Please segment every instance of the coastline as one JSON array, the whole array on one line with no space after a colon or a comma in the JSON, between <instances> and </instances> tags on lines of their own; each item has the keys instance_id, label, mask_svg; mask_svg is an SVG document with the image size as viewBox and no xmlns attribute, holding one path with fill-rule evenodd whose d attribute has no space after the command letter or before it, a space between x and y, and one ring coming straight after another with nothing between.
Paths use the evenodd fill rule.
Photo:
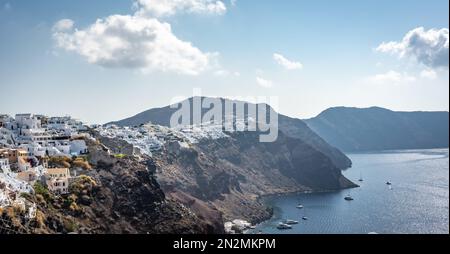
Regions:
<instances>
[{"instance_id":1,"label":"coastline","mask_svg":"<svg viewBox=\"0 0 450 254\"><path fill-rule=\"evenodd\" d=\"M315 190L299 191L287 192L272 194L267 194L261 195L257 197L256 201L262 203L269 211L270 209L270 217L261 219L262 220L255 220L254 226L257 226L272 219L274 215L274 207L269 204L268 205L268 200L272 198L277 197L293 195L309 194L324 193L331 193L340 191L348 189L358 188L361 186L356 186L358 187L351 187L333 190Z\"/></svg>"},{"instance_id":2,"label":"coastline","mask_svg":"<svg viewBox=\"0 0 450 254\"><path fill-rule=\"evenodd\" d=\"M448 205L445 205L445 195L448 195L448 168L448 148L439 149L407 150L402 150L389 157L385 157L385 153L380 153L381 157L366 156L361 158L360 153L354 158L358 165L355 170L345 173L349 179L357 179L360 169L365 172L364 183L358 191L352 193L356 201L347 203L342 201L347 188L343 188L342 194L337 190L304 191L263 195L259 197L258 201L273 209L272 217L255 225L256 229L248 230L246 234L257 234L261 232L271 234L286 233L277 231L275 227L278 220L301 217L308 215L310 222L306 222L300 227L294 227L293 233L321 233L328 234L357 232L361 234L366 234L370 232L387 233L435 233L439 234L448 232L448 226L447 229L438 223L430 227L428 218L438 220L447 218L448 225ZM420 199L424 203L417 207L408 208L399 203L399 198L404 202L411 204ZM409 186L414 184L431 188L422 190L414 194L410 192ZM312 210L297 212L294 205L299 202L306 206L311 206ZM419 153L424 155L423 160L416 160L406 153ZM405 214L416 220L417 224L412 225L406 221L402 221ZM364 214L364 218L360 218L351 225L347 222L359 214ZM387 217L382 217L376 207L385 207ZM418 175L422 179L429 179L427 186L420 185L421 181L417 179ZM386 178L394 183L394 188L386 187ZM428 168L432 166L430 170L423 170L415 165ZM437 194L438 203L431 201ZM311 195L301 196L305 194L316 194L323 193L325 195ZM371 162L366 165L360 162ZM379 164L380 160L385 164ZM441 198L444 197L443 204Z\"/></svg>"}]
</instances>

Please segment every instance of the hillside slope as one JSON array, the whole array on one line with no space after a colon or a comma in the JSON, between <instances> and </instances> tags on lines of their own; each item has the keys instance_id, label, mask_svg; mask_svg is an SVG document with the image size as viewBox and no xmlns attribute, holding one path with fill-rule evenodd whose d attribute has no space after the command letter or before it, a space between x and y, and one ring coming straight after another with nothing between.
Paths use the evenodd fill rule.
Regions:
<instances>
[{"instance_id":1,"label":"hillside slope","mask_svg":"<svg viewBox=\"0 0 450 254\"><path fill-rule=\"evenodd\" d=\"M309 145L316 150L321 152L331 159L335 166L341 169L345 169L351 167L351 160L337 148L331 146L324 140L307 126L302 120L292 118L279 114L279 130L289 136L293 138L301 140ZM178 110L167 105L166 107L151 109L138 114L132 117L118 121L107 123L110 124L114 124L120 126L137 126L151 122L152 123L157 125L168 126L170 125L170 119L173 113L174 113ZM255 105L251 103L239 101L232 101L220 98L215 98L201 97L202 102L206 99L224 105L225 101L235 104L237 107L241 107L247 109L249 105ZM210 109L210 107L202 110L202 116ZM189 105L192 105L193 98L188 99ZM224 116L226 115L224 108L221 109ZM190 119L190 123L194 123L192 119ZM247 110L245 115L247 117ZM265 106L269 108L266 104Z\"/></svg>"},{"instance_id":2,"label":"hillside slope","mask_svg":"<svg viewBox=\"0 0 450 254\"><path fill-rule=\"evenodd\" d=\"M280 133L278 140L272 143L260 143L258 133L252 132L236 132L225 138L214 140L204 140L197 144L193 144L188 148L181 148L175 144L168 144L163 151L154 154L157 167L156 173L158 180L165 192L172 192L181 191L208 203L212 203L224 216L226 220L243 219L254 222L259 222L270 217L271 213L264 205L258 201L259 197L266 195L305 191L320 191L335 190L357 186L346 179L328 157L312 148L306 143Z\"/></svg>"},{"instance_id":3,"label":"hillside slope","mask_svg":"<svg viewBox=\"0 0 450 254\"><path fill-rule=\"evenodd\" d=\"M356 108L351 108L339 107L337 108L331 108L323 112L316 117L311 119L305 120L309 127L317 133L329 143L334 146L346 152L380 150L446 148L449 144L449 112L397 112L382 108L376 107L362 109Z\"/></svg>"}]
</instances>

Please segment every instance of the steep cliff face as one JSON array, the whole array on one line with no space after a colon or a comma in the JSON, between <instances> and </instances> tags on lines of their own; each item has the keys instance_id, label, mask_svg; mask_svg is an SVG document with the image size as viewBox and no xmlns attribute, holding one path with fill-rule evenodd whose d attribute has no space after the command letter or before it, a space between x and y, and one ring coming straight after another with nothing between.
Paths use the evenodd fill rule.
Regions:
<instances>
[{"instance_id":1,"label":"steep cliff face","mask_svg":"<svg viewBox=\"0 0 450 254\"><path fill-rule=\"evenodd\" d=\"M224 138L216 140L204 140L188 148L184 148L168 145L164 151L154 155L157 167L157 177L164 190L179 190L205 202L209 202L224 214L225 218L229 220L239 218L257 222L271 216L270 210L258 201L258 197L265 195L304 191L317 191L334 190L356 186L344 177L339 170L328 157L300 140L289 137L280 132L278 140L273 143L259 143L259 133L251 132L240 132L231 134L229 138Z\"/></svg>"},{"instance_id":2,"label":"steep cliff face","mask_svg":"<svg viewBox=\"0 0 450 254\"><path fill-rule=\"evenodd\" d=\"M321 152L328 157L329 157L336 167L343 170L352 167L352 161L341 151L337 148L331 145L320 136L316 132L309 128L305 122L299 119L291 118L286 116L280 115L279 123L279 127L281 131L292 138L299 139L303 141L308 144L315 149Z\"/></svg>"},{"instance_id":3,"label":"steep cliff face","mask_svg":"<svg viewBox=\"0 0 450 254\"><path fill-rule=\"evenodd\" d=\"M211 220L205 220L198 217L187 207L173 199L168 199L155 179L153 174L156 167L151 160L138 161L136 158L128 157L117 159L108 154L104 146L91 142L89 146L89 160L94 169L90 171L82 172L85 176L78 178L71 186L71 195L65 196L55 196L44 189L38 190L35 194L27 196L28 200L37 205L37 217L31 221L21 220L23 216L18 208L9 208L0 213L0 218L11 227L6 233L99 233L116 234L120 233L143 234L160 234L164 233L177 234L223 233L222 219L220 213L216 212Z\"/></svg>"}]
</instances>

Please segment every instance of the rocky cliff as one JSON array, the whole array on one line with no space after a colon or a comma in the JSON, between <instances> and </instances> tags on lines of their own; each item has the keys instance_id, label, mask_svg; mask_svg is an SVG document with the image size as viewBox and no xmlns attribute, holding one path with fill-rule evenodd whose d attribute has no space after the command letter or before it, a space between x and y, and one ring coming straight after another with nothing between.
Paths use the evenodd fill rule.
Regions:
<instances>
[{"instance_id":1,"label":"rocky cliff","mask_svg":"<svg viewBox=\"0 0 450 254\"><path fill-rule=\"evenodd\" d=\"M192 210L171 198L167 198L154 177L155 164L151 159L145 160L138 160L133 157L116 158L108 153L108 149L100 143L89 142L89 161L94 169L82 172L85 176L78 177L70 186L71 195L55 196L41 186L35 186L35 194L25 195L28 202L36 204L37 208L36 217L31 220L25 220L25 212L16 207L8 207L0 211L1 226L2 233L97 233L116 234L120 233L143 234L160 234L164 233L177 234L223 233L222 219L220 213L211 211L212 216L210 220L199 218Z\"/></svg>"},{"instance_id":2,"label":"rocky cliff","mask_svg":"<svg viewBox=\"0 0 450 254\"><path fill-rule=\"evenodd\" d=\"M354 187L357 186L345 178L329 158L306 143L288 136L280 132L278 140L273 143L259 143L259 134L254 132L238 132L230 134L230 138L225 138L214 140L204 140L197 144L193 144L189 147L181 147L174 144L167 144L165 148L154 156L158 181L165 191L187 193L193 197L211 205L223 213L226 220L243 219L253 222L257 222L271 217L271 211L260 202L258 198L265 195L307 191L323 191Z\"/></svg>"}]
</instances>

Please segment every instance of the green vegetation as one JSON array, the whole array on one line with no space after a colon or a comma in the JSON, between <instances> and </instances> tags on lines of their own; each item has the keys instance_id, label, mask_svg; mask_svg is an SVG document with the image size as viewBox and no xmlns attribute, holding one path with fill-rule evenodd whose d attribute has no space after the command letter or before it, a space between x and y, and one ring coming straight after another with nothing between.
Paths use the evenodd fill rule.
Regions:
<instances>
[{"instance_id":1,"label":"green vegetation","mask_svg":"<svg viewBox=\"0 0 450 254\"><path fill-rule=\"evenodd\" d=\"M28 200L31 200L31 195L27 193L22 193L21 192L20 197L24 198Z\"/></svg>"},{"instance_id":2,"label":"green vegetation","mask_svg":"<svg viewBox=\"0 0 450 254\"><path fill-rule=\"evenodd\" d=\"M78 228L78 224L77 226L76 222L69 218L66 218L63 223L64 223L64 227L67 232L75 232Z\"/></svg>"},{"instance_id":3,"label":"green vegetation","mask_svg":"<svg viewBox=\"0 0 450 254\"><path fill-rule=\"evenodd\" d=\"M53 196L46 187L41 184L42 183L36 182L33 187L36 195L37 199L39 199L38 195L39 195L45 200L43 201L50 202L50 204L53 200Z\"/></svg>"},{"instance_id":4,"label":"green vegetation","mask_svg":"<svg viewBox=\"0 0 450 254\"><path fill-rule=\"evenodd\" d=\"M114 157L118 159L122 159L128 156L125 154L115 154Z\"/></svg>"}]
</instances>

